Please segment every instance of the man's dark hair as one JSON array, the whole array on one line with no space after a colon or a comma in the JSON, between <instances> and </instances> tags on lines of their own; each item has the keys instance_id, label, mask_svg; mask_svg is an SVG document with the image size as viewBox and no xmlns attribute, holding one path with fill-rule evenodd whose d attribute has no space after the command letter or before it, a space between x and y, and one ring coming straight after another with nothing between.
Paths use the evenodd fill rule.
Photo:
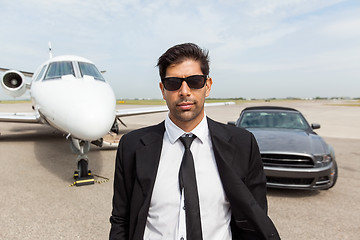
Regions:
<instances>
[{"instance_id":1,"label":"man's dark hair","mask_svg":"<svg viewBox=\"0 0 360 240\"><path fill-rule=\"evenodd\" d=\"M176 45L167 50L158 60L157 66L159 67L159 73L161 78L164 78L166 75L166 71L169 66L173 64L178 64L184 61L189 59L194 60L199 62L203 74L208 76L209 72L209 63L208 50L201 49L200 47L193 43L186 43L182 44Z\"/></svg>"}]
</instances>

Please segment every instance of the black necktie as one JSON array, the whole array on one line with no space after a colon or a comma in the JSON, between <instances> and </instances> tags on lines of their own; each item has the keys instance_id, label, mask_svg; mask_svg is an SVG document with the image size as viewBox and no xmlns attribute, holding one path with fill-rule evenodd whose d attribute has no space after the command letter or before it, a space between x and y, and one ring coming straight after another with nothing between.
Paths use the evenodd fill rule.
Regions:
<instances>
[{"instance_id":1,"label":"black necktie","mask_svg":"<svg viewBox=\"0 0 360 240\"><path fill-rule=\"evenodd\" d=\"M180 192L183 188L184 190L186 221L187 240L202 240L202 234L200 214L199 201L197 187L195 171L193 157L190 148L191 144L196 137L194 134L192 138L187 134L185 137L180 137L180 141L184 144L185 150L182 161L179 173L179 178Z\"/></svg>"}]
</instances>

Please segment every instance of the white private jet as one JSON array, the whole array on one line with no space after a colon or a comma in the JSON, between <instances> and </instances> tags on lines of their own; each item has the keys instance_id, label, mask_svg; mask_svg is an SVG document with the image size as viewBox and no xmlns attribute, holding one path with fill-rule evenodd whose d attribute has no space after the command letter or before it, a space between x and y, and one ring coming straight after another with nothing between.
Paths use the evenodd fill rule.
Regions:
<instances>
[{"instance_id":1,"label":"white private jet","mask_svg":"<svg viewBox=\"0 0 360 240\"><path fill-rule=\"evenodd\" d=\"M91 184L95 183L91 173L88 169L88 159L85 154L90 150L90 143L100 147L111 144L105 142L103 137L110 132L118 133L118 127L117 120L124 124L119 117L129 116L169 111L167 106L116 110L116 100L115 95L111 87L105 80L100 72L92 62L84 58L76 56L64 56L52 57L50 53L50 59L41 65L33 75L33 73L2 68L0 70L5 72L1 81L2 86L9 95L13 97L18 97L24 94L29 89L34 112L24 113L0 113L0 122L7 122L32 123L48 124L54 128L64 133L70 141L72 151L78 155L78 168L74 175L76 186ZM25 82L25 76L32 77L30 84ZM209 106L229 104L230 103L206 104Z\"/></svg>"}]
</instances>

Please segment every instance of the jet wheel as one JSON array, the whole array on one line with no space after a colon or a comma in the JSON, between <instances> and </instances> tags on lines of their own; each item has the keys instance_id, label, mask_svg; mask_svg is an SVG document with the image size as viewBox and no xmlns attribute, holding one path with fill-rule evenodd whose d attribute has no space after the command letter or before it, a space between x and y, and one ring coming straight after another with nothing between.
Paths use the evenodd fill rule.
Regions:
<instances>
[{"instance_id":1,"label":"jet wheel","mask_svg":"<svg viewBox=\"0 0 360 240\"><path fill-rule=\"evenodd\" d=\"M88 161L85 159L80 159L78 162L78 169L74 174L75 183L73 183L77 186L87 185L94 184L95 181L93 175L92 177L91 171L88 170Z\"/></svg>"},{"instance_id":2,"label":"jet wheel","mask_svg":"<svg viewBox=\"0 0 360 240\"><path fill-rule=\"evenodd\" d=\"M82 159L78 161L78 169L79 177L84 177L88 176L89 171L88 170L88 161L84 159Z\"/></svg>"}]
</instances>

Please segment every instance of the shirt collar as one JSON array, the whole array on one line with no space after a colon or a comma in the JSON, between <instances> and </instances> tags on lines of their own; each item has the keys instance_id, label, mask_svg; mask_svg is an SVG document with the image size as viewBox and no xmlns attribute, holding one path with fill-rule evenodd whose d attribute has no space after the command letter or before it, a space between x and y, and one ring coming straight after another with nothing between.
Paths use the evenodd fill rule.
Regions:
<instances>
[{"instance_id":1,"label":"shirt collar","mask_svg":"<svg viewBox=\"0 0 360 240\"><path fill-rule=\"evenodd\" d=\"M178 139L178 138L185 134L186 134L186 132L173 123L169 117L169 114L165 119L165 127L166 131L165 131L169 138L169 140L173 145ZM202 120L190 133L195 134L198 139L199 139L203 144L208 136L209 132L207 121L206 118L206 114L204 114L204 116Z\"/></svg>"}]
</instances>

